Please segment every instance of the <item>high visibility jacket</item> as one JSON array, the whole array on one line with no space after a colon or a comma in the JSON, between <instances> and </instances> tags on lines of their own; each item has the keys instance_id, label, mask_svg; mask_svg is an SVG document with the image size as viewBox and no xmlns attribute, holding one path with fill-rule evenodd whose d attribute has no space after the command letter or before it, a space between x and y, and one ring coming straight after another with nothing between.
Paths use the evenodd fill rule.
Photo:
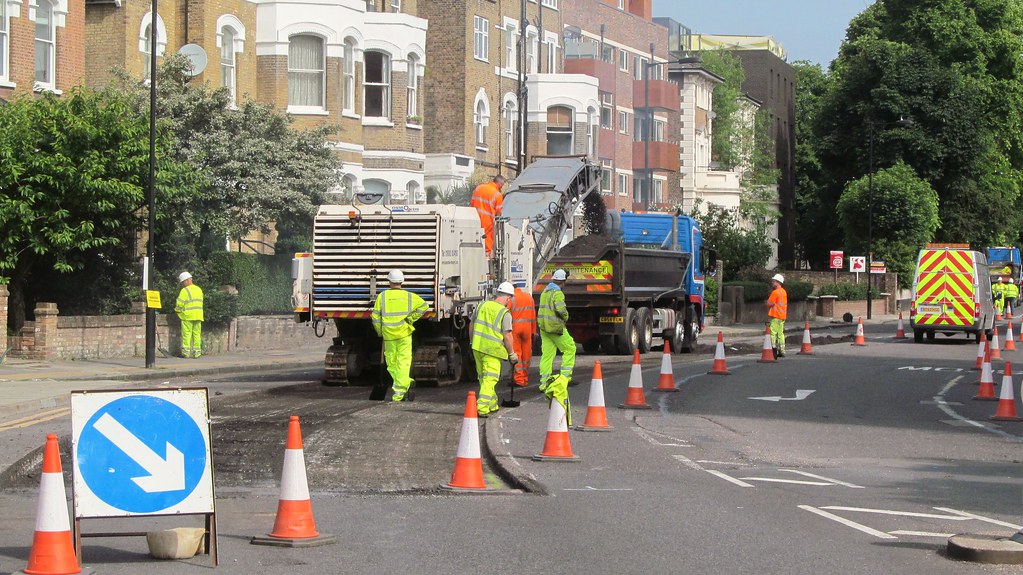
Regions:
<instances>
[{"instance_id":1,"label":"high visibility jacket","mask_svg":"<svg viewBox=\"0 0 1023 575\"><path fill-rule=\"evenodd\" d=\"M476 187L471 198L470 205L476 209L485 233L485 246L488 253L493 250L494 234L494 219L501 214L501 209L503 205L503 196L494 182L486 182Z\"/></svg>"},{"instance_id":2,"label":"high visibility jacket","mask_svg":"<svg viewBox=\"0 0 1023 575\"><path fill-rule=\"evenodd\" d=\"M390 288L378 294L371 316L371 319L375 332L385 340L395 340L411 335L414 330L413 323L422 317L428 310L428 306L424 300L416 294L399 288Z\"/></svg>"},{"instance_id":3,"label":"high visibility jacket","mask_svg":"<svg viewBox=\"0 0 1023 575\"><path fill-rule=\"evenodd\" d=\"M535 333L536 313L534 302L532 296L520 288L516 288L513 299L508 302L508 308L512 316L513 326L513 330L517 333L527 333L531 335Z\"/></svg>"},{"instance_id":4,"label":"high visibility jacket","mask_svg":"<svg viewBox=\"0 0 1023 575\"><path fill-rule=\"evenodd\" d=\"M175 311L180 319L186 321L204 321L204 312L203 305L204 297L203 292L199 286L192 284L181 289L175 304Z\"/></svg>"},{"instance_id":5,"label":"high visibility jacket","mask_svg":"<svg viewBox=\"0 0 1023 575\"><path fill-rule=\"evenodd\" d=\"M1004 289L1005 297L1008 298L1015 298L1019 297L1019 287L1015 284L1006 284Z\"/></svg>"},{"instance_id":6,"label":"high visibility jacket","mask_svg":"<svg viewBox=\"0 0 1023 575\"><path fill-rule=\"evenodd\" d=\"M768 312L769 317L783 320L787 320L787 309L788 305L787 297L787 293L784 288L780 286L770 293L769 301L772 305Z\"/></svg>"},{"instance_id":7,"label":"high visibility jacket","mask_svg":"<svg viewBox=\"0 0 1023 575\"><path fill-rule=\"evenodd\" d=\"M1005 284L1001 283L993 283L992 286L992 295L994 300L1001 299L1005 294Z\"/></svg>"},{"instance_id":8,"label":"high visibility jacket","mask_svg":"<svg viewBox=\"0 0 1023 575\"><path fill-rule=\"evenodd\" d=\"M541 294L539 307L537 313L537 319L538 327L542 332L559 335L563 333L569 316L563 291L557 284L551 282Z\"/></svg>"},{"instance_id":9,"label":"high visibility jacket","mask_svg":"<svg viewBox=\"0 0 1023 575\"><path fill-rule=\"evenodd\" d=\"M503 326L504 317L509 313L508 309L494 300L488 300L478 307L473 322L473 332L471 346L473 350L502 359L508 359L508 351L505 345Z\"/></svg>"}]
</instances>

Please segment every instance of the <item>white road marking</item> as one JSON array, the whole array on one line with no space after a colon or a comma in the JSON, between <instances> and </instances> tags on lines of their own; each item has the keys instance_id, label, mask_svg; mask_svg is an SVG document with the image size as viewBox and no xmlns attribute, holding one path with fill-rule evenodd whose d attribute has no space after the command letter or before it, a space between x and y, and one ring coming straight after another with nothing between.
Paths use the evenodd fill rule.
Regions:
<instances>
[{"instance_id":1,"label":"white road marking","mask_svg":"<svg viewBox=\"0 0 1023 575\"><path fill-rule=\"evenodd\" d=\"M850 483L802 471L793 469L780 469L780 471L793 473L830 482L834 484L856 489L864 489L864 487Z\"/></svg>"},{"instance_id":2,"label":"white road marking","mask_svg":"<svg viewBox=\"0 0 1023 575\"><path fill-rule=\"evenodd\" d=\"M820 482L800 480L783 479L777 478L755 477L743 477L739 479L747 481L755 481L792 484L818 486L832 486L836 484L827 482Z\"/></svg>"},{"instance_id":3,"label":"white road marking","mask_svg":"<svg viewBox=\"0 0 1023 575\"><path fill-rule=\"evenodd\" d=\"M652 436L650 432L638 427L631 427L632 430L652 444L656 446L685 447L692 447L692 445L682 440L665 436L675 441L680 441L683 443L663 443Z\"/></svg>"},{"instance_id":4,"label":"white road marking","mask_svg":"<svg viewBox=\"0 0 1023 575\"><path fill-rule=\"evenodd\" d=\"M1023 528L1018 525L978 515L953 509L941 507L935 507L936 510L954 514L962 516L966 518L973 519L1018 530Z\"/></svg>"},{"instance_id":5,"label":"white road marking","mask_svg":"<svg viewBox=\"0 0 1023 575\"><path fill-rule=\"evenodd\" d=\"M741 487L751 488L754 487L753 485L732 477L722 472L715 470L705 469L706 472L716 476L720 478L730 482Z\"/></svg>"},{"instance_id":6,"label":"white road marking","mask_svg":"<svg viewBox=\"0 0 1023 575\"><path fill-rule=\"evenodd\" d=\"M750 400L759 400L775 402L786 401L801 401L805 399L815 392L815 390L808 390L800 389L795 391L795 396L790 398L788 397L775 396L761 397L749 397Z\"/></svg>"},{"instance_id":7,"label":"white road marking","mask_svg":"<svg viewBox=\"0 0 1023 575\"><path fill-rule=\"evenodd\" d=\"M688 467L695 470L700 471L704 471L705 469L697 463L682 455L677 455L672 455L672 457L681 462Z\"/></svg>"},{"instance_id":8,"label":"white road marking","mask_svg":"<svg viewBox=\"0 0 1023 575\"><path fill-rule=\"evenodd\" d=\"M885 533L825 511L808 505L798 505L799 508L855 529L878 538L888 540L899 539L896 536Z\"/></svg>"},{"instance_id":9,"label":"white road marking","mask_svg":"<svg viewBox=\"0 0 1023 575\"><path fill-rule=\"evenodd\" d=\"M965 417L952 410L944 401L944 396L965 376L957 376L948 383L933 399L936 403L939 409L956 420L962 422L967 425L981 429L1010 440L1019 442L1023 440L1022 438Z\"/></svg>"},{"instance_id":10,"label":"white road marking","mask_svg":"<svg viewBox=\"0 0 1023 575\"><path fill-rule=\"evenodd\" d=\"M566 488L562 491L633 491L633 488L595 488L591 486L587 486L584 488Z\"/></svg>"},{"instance_id":11,"label":"white road marking","mask_svg":"<svg viewBox=\"0 0 1023 575\"><path fill-rule=\"evenodd\" d=\"M697 463L714 464L727 465L748 467L752 467L755 465L748 463L738 462L730 461L732 462L726 461L704 460L697 460Z\"/></svg>"},{"instance_id":12,"label":"white road marking","mask_svg":"<svg viewBox=\"0 0 1023 575\"><path fill-rule=\"evenodd\" d=\"M954 516L901 511L841 506L826 506L822 509L855 512L888 515L910 517L961 521L969 519L971 517L959 516Z\"/></svg>"},{"instance_id":13,"label":"white road marking","mask_svg":"<svg viewBox=\"0 0 1023 575\"><path fill-rule=\"evenodd\" d=\"M955 535L951 533L936 533L919 531L901 530L896 530L888 533L894 535L916 536L925 537L931 537L947 539Z\"/></svg>"}]
</instances>

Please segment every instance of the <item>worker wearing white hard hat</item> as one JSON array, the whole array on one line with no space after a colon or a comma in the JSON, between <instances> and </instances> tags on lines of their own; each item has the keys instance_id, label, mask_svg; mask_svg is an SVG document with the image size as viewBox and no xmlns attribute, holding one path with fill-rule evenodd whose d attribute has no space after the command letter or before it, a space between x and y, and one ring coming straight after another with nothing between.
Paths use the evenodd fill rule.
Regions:
<instances>
[{"instance_id":1,"label":"worker wearing white hard hat","mask_svg":"<svg viewBox=\"0 0 1023 575\"><path fill-rule=\"evenodd\" d=\"M383 354L387 369L393 379L391 402L411 401L415 394L409 391L413 381L410 376L412 361L412 334L414 330L413 324L429 310L428 304L417 294L402 288L405 278L402 270L394 269L387 274L389 288L378 294L371 315L371 321L375 332L383 339Z\"/></svg>"},{"instance_id":2,"label":"worker wearing white hard hat","mask_svg":"<svg viewBox=\"0 0 1023 575\"><path fill-rule=\"evenodd\" d=\"M1019 288L1011 276L1008 279L1006 284L1003 289L1005 313L1007 317L1011 319L1013 316L1014 302L1019 298Z\"/></svg>"},{"instance_id":3,"label":"worker wearing white hard hat","mask_svg":"<svg viewBox=\"0 0 1023 575\"><path fill-rule=\"evenodd\" d=\"M178 279L182 286L175 304L175 311L179 318L181 327L181 346L182 356L186 358L200 358L202 353L201 339L202 323L204 319L204 297L202 289L193 283L192 275L186 271L179 274Z\"/></svg>"},{"instance_id":4,"label":"worker wearing white hard hat","mask_svg":"<svg viewBox=\"0 0 1023 575\"><path fill-rule=\"evenodd\" d=\"M541 337L540 388L549 399L563 403L568 420L568 425L571 426L571 410L567 389L571 382L576 352L576 344L567 327L569 316L563 288L568 276L565 269L557 269L552 273L551 281L541 294L537 315L537 322ZM560 372L554 376L554 359L560 351L562 355Z\"/></svg>"},{"instance_id":5,"label":"worker wearing white hard hat","mask_svg":"<svg viewBox=\"0 0 1023 575\"><path fill-rule=\"evenodd\" d=\"M772 292L765 304L768 310L771 339L775 358L785 357L785 347L784 324L787 317L788 300L786 291L784 287L785 277L781 274L775 274L771 279Z\"/></svg>"},{"instance_id":6,"label":"worker wearing white hard hat","mask_svg":"<svg viewBox=\"0 0 1023 575\"><path fill-rule=\"evenodd\" d=\"M494 299L486 301L475 310L470 327L470 340L480 385L477 397L477 415L484 418L499 410L499 404L496 389L501 373L503 361L517 363L519 358L515 352L512 334L512 318L507 306L514 294L514 286L508 282L503 282L497 288Z\"/></svg>"}]
</instances>

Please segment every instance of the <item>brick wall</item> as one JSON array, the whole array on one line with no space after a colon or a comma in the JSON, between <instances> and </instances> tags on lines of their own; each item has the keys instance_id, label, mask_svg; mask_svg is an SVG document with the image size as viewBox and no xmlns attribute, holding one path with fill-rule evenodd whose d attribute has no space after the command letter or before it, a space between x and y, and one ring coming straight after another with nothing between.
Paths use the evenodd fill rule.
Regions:
<instances>
[{"instance_id":1,"label":"brick wall","mask_svg":"<svg viewBox=\"0 0 1023 575\"><path fill-rule=\"evenodd\" d=\"M8 308L8 303L9 293L6 285L0 285L0 355L2 355L6 352L8 344L7 330Z\"/></svg>"}]
</instances>

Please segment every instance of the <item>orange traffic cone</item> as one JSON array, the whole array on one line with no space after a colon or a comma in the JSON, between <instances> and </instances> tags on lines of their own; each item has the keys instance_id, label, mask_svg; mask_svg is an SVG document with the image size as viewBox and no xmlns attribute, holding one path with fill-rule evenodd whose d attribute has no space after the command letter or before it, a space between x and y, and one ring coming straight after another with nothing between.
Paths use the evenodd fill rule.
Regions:
<instances>
[{"instance_id":1,"label":"orange traffic cone","mask_svg":"<svg viewBox=\"0 0 1023 575\"><path fill-rule=\"evenodd\" d=\"M454 469L449 483L441 487L463 490L483 490L487 489L483 476L480 444L476 393L469 390L466 402Z\"/></svg>"},{"instance_id":2,"label":"orange traffic cone","mask_svg":"<svg viewBox=\"0 0 1023 575\"><path fill-rule=\"evenodd\" d=\"M977 400L988 400L993 401L997 399L994 393L994 388L993 375L990 360L990 348L989 348L985 355L985 359L979 383L980 387L977 395L972 399Z\"/></svg>"},{"instance_id":3,"label":"orange traffic cone","mask_svg":"<svg viewBox=\"0 0 1023 575\"><path fill-rule=\"evenodd\" d=\"M731 372L727 368L723 338L723 333L719 330L712 369L709 373L716 375L731 375Z\"/></svg>"},{"instance_id":4,"label":"orange traffic cone","mask_svg":"<svg viewBox=\"0 0 1023 575\"><path fill-rule=\"evenodd\" d=\"M978 346L976 362L974 369L978 370L982 370L985 353L987 347L987 343L986 334L982 329L979 333Z\"/></svg>"},{"instance_id":5,"label":"orange traffic cone","mask_svg":"<svg viewBox=\"0 0 1023 575\"><path fill-rule=\"evenodd\" d=\"M643 387L642 376L642 370L639 351L637 349L634 354L634 358L631 370L626 400L625 403L619 405L619 408L632 409L651 409L650 405L646 403Z\"/></svg>"},{"instance_id":6,"label":"orange traffic cone","mask_svg":"<svg viewBox=\"0 0 1023 575\"><path fill-rule=\"evenodd\" d=\"M862 316L858 322L853 344L851 345L860 346L866 346L863 327Z\"/></svg>"},{"instance_id":7,"label":"orange traffic cone","mask_svg":"<svg viewBox=\"0 0 1023 575\"><path fill-rule=\"evenodd\" d=\"M675 392L679 391L675 385L671 355L670 345L668 341L665 341L659 378L658 385L653 391L668 392Z\"/></svg>"},{"instance_id":8,"label":"orange traffic cone","mask_svg":"<svg viewBox=\"0 0 1023 575\"><path fill-rule=\"evenodd\" d=\"M316 528L307 482L301 430L298 416L291 416L289 420L278 507L273 529L268 538L254 537L250 543L279 546L304 547L335 543L334 535L321 535Z\"/></svg>"},{"instance_id":9,"label":"orange traffic cone","mask_svg":"<svg viewBox=\"0 0 1023 575\"><path fill-rule=\"evenodd\" d=\"M991 360L1000 360L1001 358L997 326L993 326L993 335L991 341Z\"/></svg>"},{"instance_id":10,"label":"orange traffic cone","mask_svg":"<svg viewBox=\"0 0 1023 575\"><path fill-rule=\"evenodd\" d=\"M542 461L550 460L555 461L579 461L579 457L573 454L570 443L565 406L556 399L552 399L550 405L547 432L543 449L541 453L533 456L533 460Z\"/></svg>"},{"instance_id":11,"label":"orange traffic cone","mask_svg":"<svg viewBox=\"0 0 1023 575\"><path fill-rule=\"evenodd\" d=\"M808 320L805 324L801 349L797 354L804 355L813 355L812 342Z\"/></svg>"},{"instance_id":12,"label":"orange traffic cone","mask_svg":"<svg viewBox=\"0 0 1023 575\"><path fill-rule=\"evenodd\" d=\"M773 363L777 361L775 357L771 339L770 328L769 326L765 328L765 332L762 349L762 357L757 361L760 363Z\"/></svg>"},{"instance_id":13,"label":"orange traffic cone","mask_svg":"<svg viewBox=\"0 0 1023 575\"><path fill-rule=\"evenodd\" d=\"M1009 351L1015 351L1016 349L1014 341L1014 336L1012 327L1012 320L1010 319L1007 326L1005 346L1004 344L1004 350Z\"/></svg>"},{"instance_id":14,"label":"orange traffic cone","mask_svg":"<svg viewBox=\"0 0 1023 575\"><path fill-rule=\"evenodd\" d=\"M995 321L1002 321L1004 318L1001 311L1000 311L996 309L996 312Z\"/></svg>"},{"instance_id":15,"label":"orange traffic cone","mask_svg":"<svg viewBox=\"0 0 1023 575\"><path fill-rule=\"evenodd\" d=\"M23 572L32 575L59 575L80 573L81 569L75 554L70 525L64 481L60 458L57 434L48 434L45 443L34 536L27 566Z\"/></svg>"},{"instance_id":16,"label":"orange traffic cone","mask_svg":"<svg viewBox=\"0 0 1023 575\"><path fill-rule=\"evenodd\" d=\"M1023 419L1019 418L1016 411L1013 386L1013 379L1011 371L1011 362L1006 362L999 397L999 403L995 415L989 419L1000 421L1023 421Z\"/></svg>"},{"instance_id":17,"label":"orange traffic cone","mask_svg":"<svg viewBox=\"0 0 1023 575\"><path fill-rule=\"evenodd\" d=\"M908 339L905 333L903 319L903 315L901 311L900 311L895 339Z\"/></svg>"},{"instance_id":18,"label":"orange traffic cone","mask_svg":"<svg viewBox=\"0 0 1023 575\"><path fill-rule=\"evenodd\" d=\"M607 419L603 388L602 373L600 361L596 361L594 367L589 396L588 407L586 417L584 423L580 426L575 429L583 431L609 431L613 429L609 424Z\"/></svg>"}]
</instances>

